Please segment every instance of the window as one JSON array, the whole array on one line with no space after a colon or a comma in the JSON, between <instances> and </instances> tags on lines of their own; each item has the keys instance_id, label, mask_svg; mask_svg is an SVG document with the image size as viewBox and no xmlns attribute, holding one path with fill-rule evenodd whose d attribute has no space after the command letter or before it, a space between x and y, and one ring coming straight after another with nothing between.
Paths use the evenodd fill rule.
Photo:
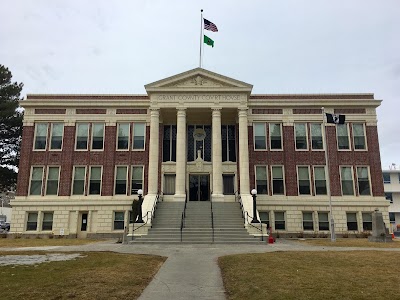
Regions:
<instances>
[{"instance_id":1,"label":"window","mask_svg":"<svg viewBox=\"0 0 400 300\"><path fill-rule=\"evenodd\" d=\"M393 212L389 212L389 217L390 223L395 223L395 213Z\"/></svg>"},{"instance_id":2,"label":"window","mask_svg":"<svg viewBox=\"0 0 400 300\"><path fill-rule=\"evenodd\" d=\"M62 148L63 137L64 125L63 123L52 123L51 130L50 149L53 150L61 150Z\"/></svg>"},{"instance_id":3,"label":"window","mask_svg":"<svg viewBox=\"0 0 400 300\"><path fill-rule=\"evenodd\" d=\"M352 167L341 167L341 177L342 191L342 195L354 195L354 187L353 180Z\"/></svg>"},{"instance_id":4,"label":"window","mask_svg":"<svg viewBox=\"0 0 400 300\"><path fill-rule=\"evenodd\" d=\"M393 203L393 194L391 192L387 192L386 194L385 192L385 196L386 200L388 200L392 205Z\"/></svg>"},{"instance_id":5,"label":"window","mask_svg":"<svg viewBox=\"0 0 400 300\"><path fill-rule=\"evenodd\" d=\"M42 167L32 167L31 175L30 194L31 195L41 195L42 193L42 186L43 174L44 168Z\"/></svg>"},{"instance_id":6,"label":"window","mask_svg":"<svg viewBox=\"0 0 400 300\"><path fill-rule=\"evenodd\" d=\"M212 129L210 125L189 125L187 128L187 148L188 146L187 153L187 161L193 161L197 160L199 149L201 157L204 161L211 162L212 151L211 147L212 143ZM200 139L194 138L199 135L203 137ZM205 137L202 135L205 134Z\"/></svg>"},{"instance_id":7,"label":"window","mask_svg":"<svg viewBox=\"0 0 400 300\"><path fill-rule=\"evenodd\" d=\"M164 125L163 146L163 162L172 161L176 162L176 143L177 129L176 125Z\"/></svg>"},{"instance_id":8,"label":"window","mask_svg":"<svg viewBox=\"0 0 400 300\"><path fill-rule=\"evenodd\" d=\"M165 174L164 177L164 194L167 195L174 195L175 193L175 181L176 175L174 174Z\"/></svg>"},{"instance_id":9,"label":"window","mask_svg":"<svg viewBox=\"0 0 400 300\"><path fill-rule=\"evenodd\" d=\"M268 194L268 185L267 170L267 166L256 166L256 189L258 194Z\"/></svg>"},{"instance_id":10,"label":"window","mask_svg":"<svg viewBox=\"0 0 400 300\"><path fill-rule=\"evenodd\" d=\"M226 195L234 195L235 191L234 190L234 175L232 174L224 174L222 175L223 181L223 194Z\"/></svg>"},{"instance_id":11,"label":"window","mask_svg":"<svg viewBox=\"0 0 400 300\"><path fill-rule=\"evenodd\" d=\"M46 123L38 123L34 125L36 125L35 132L35 138L34 149L37 150L45 150L46 148L47 138L48 128L48 124Z\"/></svg>"},{"instance_id":12,"label":"window","mask_svg":"<svg viewBox=\"0 0 400 300\"><path fill-rule=\"evenodd\" d=\"M307 166L300 166L302 167L298 167L298 190L300 195L310 195L311 191L310 190L310 184L309 167Z\"/></svg>"},{"instance_id":13,"label":"window","mask_svg":"<svg viewBox=\"0 0 400 300\"><path fill-rule=\"evenodd\" d=\"M119 123L118 126L118 133L117 150L129 150L129 144L130 128L130 124L128 123Z\"/></svg>"},{"instance_id":14,"label":"window","mask_svg":"<svg viewBox=\"0 0 400 300\"><path fill-rule=\"evenodd\" d=\"M75 165L74 170L73 184L72 193L74 195L84 195L85 193L86 170L86 167L76 166Z\"/></svg>"},{"instance_id":15,"label":"window","mask_svg":"<svg viewBox=\"0 0 400 300\"><path fill-rule=\"evenodd\" d=\"M365 135L364 124L354 124L352 125L354 149L357 150L365 150L366 148L366 142Z\"/></svg>"},{"instance_id":16,"label":"window","mask_svg":"<svg viewBox=\"0 0 400 300\"><path fill-rule=\"evenodd\" d=\"M131 194L134 195L138 193L136 192L140 189L144 190L143 189L143 166L132 166L132 171L131 190Z\"/></svg>"},{"instance_id":17,"label":"window","mask_svg":"<svg viewBox=\"0 0 400 300\"><path fill-rule=\"evenodd\" d=\"M59 177L59 167L48 167L47 179L46 188L46 195L58 195Z\"/></svg>"},{"instance_id":18,"label":"window","mask_svg":"<svg viewBox=\"0 0 400 300\"><path fill-rule=\"evenodd\" d=\"M260 219L261 223L266 224L268 230L270 227L270 221L269 212L267 211L263 211L265 212L260 211L259 214Z\"/></svg>"},{"instance_id":19,"label":"window","mask_svg":"<svg viewBox=\"0 0 400 300\"><path fill-rule=\"evenodd\" d=\"M282 148L282 141L281 128L281 124L269 124L270 136L270 146L271 150L281 150Z\"/></svg>"},{"instance_id":20,"label":"window","mask_svg":"<svg viewBox=\"0 0 400 300\"><path fill-rule=\"evenodd\" d=\"M283 171L283 167L281 166L273 166L272 169L272 194L275 195L284 195L285 193L284 184Z\"/></svg>"},{"instance_id":21,"label":"window","mask_svg":"<svg viewBox=\"0 0 400 300\"><path fill-rule=\"evenodd\" d=\"M92 142L91 149L94 150L102 150L104 146L103 144L104 140L104 123L93 123L92 126Z\"/></svg>"},{"instance_id":22,"label":"window","mask_svg":"<svg viewBox=\"0 0 400 300\"><path fill-rule=\"evenodd\" d=\"M383 180L384 184L390 184L391 182L390 173L383 173Z\"/></svg>"},{"instance_id":23,"label":"window","mask_svg":"<svg viewBox=\"0 0 400 300\"><path fill-rule=\"evenodd\" d=\"M337 124L336 127L337 134L338 148L340 150L346 150L350 149L349 142L348 128L347 124Z\"/></svg>"},{"instance_id":24,"label":"window","mask_svg":"<svg viewBox=\"0 0 400 300\"><path fill-rule=\"evenodd\" d=\"M35 231L37 230L37 226L38 214L37 212L31 212L29 213L28 214L27 221L27 225L26 230L29 231Z\"/></svg>"},{"instance_id":25,"label":"window","mask_svg":"<svg viewBox=\"0 0 400 300\"><path fill-rule=\"evenodd\" d=\"M145 124L143 123L134 123L133 126L133 149L136 150L142 150L144 149L145 141Z\"/></svg>"},{"instance_id":26,"label":"window","mask_svg":"<svg viewBox=\"0 0 400 300\"><path fill-rule=\"evenodd\" d=\"M315 195L326 195L327 193L326 176L325 171L325 167L323 166L319 167L314 167L314 179L315 191Z\"/></svg>"},{"instance_id":27,"label":"window","mask_svg":"<svg viewBox=\"0 0 400 300\"><path fill-rule=\"evenodd\" d=\"M366 231L372 231L372 213L362 213L363 226L363 230Z\"/></svg>"},{"instance_id":28,"label":"window","mask_svg":"<svg viewBox=\"0 0 400 300\"><path fill-rule=\"evenodd\" d=\"M267 149L266 142L266 124L264 123L254 123L254 127L253 125L254 131L254 148L257 150L265 150Z\"/></svg>"},{"instance_id":29,"label":"window","mask_svg":"<svg viewBox=\"0 0 400 300\"><path fill-rule=\"evenodd\" d=\"M51 231L53 226L53 212L45 212L43 213L42 230L45 231Z\"/></svg>"},{"instance_id":30,"label":"window","mask_svg":"<svg viewBox=\"0 0 400 300\"><path fill-rule=\"evenodd\" d=\"M303 212L303 230L309 230L313 231L314 230L313 219L313 213L311 212Z\"/></svg>"},{"instance_id":31,"label":"window","mask_svg":"<svg viewBox=\"0 0 400 300\"><path fill-rule=\"evenodd\" d=\"M233 125L222 125L221 129L222 145L222 161L224 162L228 161L232 162L236 162L236 155L235 130L235 126Z\"/></svg>"},{"instance_id":32,"label":"window","mask_svg":"<svg viewBox=\"0 0 400 300\"><path fill-rule=\"evenodd\" d=\"M308 149L307 136L307 127L305 123L299 124L301 123L295 123L295 146L296 150L306 150Z\"/></svg>"},{"instance_id":33,"label":"window","mask_svg":"<svg viewBox=\"0 0 400 300\"><path fill-rule=\"evenodd\" d=\"M350 231L356 231L358 230L357 219L356 213L346 213L347 219L347 229Z\"/></svg>"},{"instance_id":34,"label":"window","mask_svg":"<svg viewBox=\"0 0 400 300\"><path fill-rule=\"evenodd\" d=\"M100 195L101 193L101 182L102 168L100 167L96 167L92 166L91 168L90 166L90 174L89 191L89 195Z\"/></svg>"},{"instance_id":35,"label":"window","mask_svg":"<svg viewBox=\"0 0 400 300\"><path fill-rule=\"evenodd\" d=\"M319 231L329 231L329 222L328 213L326 212L318 212L318 221Z\"/></svg>"},{"instance_id":36,"label":"window","mask_svg":"<svg viewBox=\"0 0 400 300\"><path fill-rule=\"evenodd\" d=\"M275 219L275 230L285 230L285 212L276 212L274 213Z\"/></svg>"},{"instance_id":37,"label":"window","mask_svg":"<svg viewBox=\"0 0 400 300\"><path fill-rule=\"evenodd\" d=\"M127 191L127 172L128 168L125 166L118 166L116 167L115 186L115 195L126 195Z\"/></svg>"},{"instance_id":38,"label":"window","mask_svg":"<svg viewBox=\"0 0 400 300\"><path fill-rule=\"evenodd\" d=\"M359 195L371 195L370 185L369 180L369 174L368 167L357 167L357 171L358 187Z\"/></svg>"},{"instance_id":39,"label":"window","mask_svg":"<svg viewBox=\"0 0 400 300\"><path fill-rule=\"evenodd\" d=\"M324 149L323 138L322 133L322 129L321 124L316 123L312 123L311 126L311 144L312 150L320 150Z\"/></svg>"},{"instance_id":40,"label":"window","mask_svg":"<svg viewBox=\"0 0 400 300\"><path fill-rule=\"evenodd\" d=\"M87 123L78 123L76 126L76 143L75 148L78 150L87 150L88 148L88 144L89 128L89 124Z\"/></svg>"},{"instance_id":41,"label":"window","mask_svg":"<svg viewBox=\"0 0 400 300\"><path fill-rule=\"evenodd\" d=\"M124 230L124 212L114 212L114 230Z\"/></svg>"}]
</instances>

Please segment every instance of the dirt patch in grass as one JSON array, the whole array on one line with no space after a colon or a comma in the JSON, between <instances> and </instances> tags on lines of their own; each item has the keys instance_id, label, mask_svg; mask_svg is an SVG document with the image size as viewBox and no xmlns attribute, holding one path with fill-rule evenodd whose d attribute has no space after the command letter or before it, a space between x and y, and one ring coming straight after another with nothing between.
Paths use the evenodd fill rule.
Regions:
<instances>
[{"instance_id":1,"label":"dirt patch in grass","mask_svg":"<svg viewBox=\"0 0 400 300\"><path fill-rule=\"evenodd\" d=\"M31 266L2 266L0 274L1 299L137 299L167 258L157 256L112 253L108 252L84 252L82 257L73 260L42 263ZM14 252L9 255L21 254L25 252ZM24 254L32 254L28 251Z\"/></svg>"},{"instance_id":2,"label":"dirt patch in grass","mask_svg":"<svg viewBox=\"0 0 400 300\"><path fill-rule=\"evenodd\" d=\"M331 242L330 239L324 239L316 240L312 239L306 240L299 240L300 243L317 246L336 247L356 247L379 248L400 248L400 240L398 239L393 240L393 242L389 243L370 242L366 239L354 239L342 238L335 241L337 242Z\"/></svg>"},{"instance_id":3,"label":"dirt patch in grass","mask_svg":"<svg viewBox=\"0 0 400 300\"><path fill-rule=\"evenodd\" d=\"M399 299L400 276L397 275L400 267L400 252L361 251L341 252L332 252L278 252L258 254L235 255L222 257L218 260L222 273L224 284L228 299L260 299L267 300L294 299L298 300L307 299L350 299L354 300L361 299Z\"/></svg>"},{"instance_id":4,"label":"dirt patch in grass","mask_svg":"<svg viewBox=\"0 0 400 300\"><path fill-rule=\"evenodd\" d=\"M102 241L103 240L80 239L72 239L60 238L54 239L24 238L13 239L11 238L0 238L0 248L9 247L29 247L52 246L66 246L83 245Z\"/></svg>"}]
</instances>

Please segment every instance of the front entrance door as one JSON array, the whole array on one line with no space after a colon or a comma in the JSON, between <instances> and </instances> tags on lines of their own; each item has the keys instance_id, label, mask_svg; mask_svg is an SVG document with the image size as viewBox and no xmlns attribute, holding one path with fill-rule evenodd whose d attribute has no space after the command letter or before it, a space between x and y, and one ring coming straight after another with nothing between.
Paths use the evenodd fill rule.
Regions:
<instances>
[{"instance_id":1,"label":"front entrance door","mask_svg":"<svg viewBox=\"0 0 400 300\"><path fill-rule=\"evenodd\" d=\"M195 174L190 174L189 177L189 201L210 201L209 176L208 174L200 174L193 175Z\"/></svg>"},{"instance_id":2,"label":"front entrance door","mask_svg":"<svg viewBox=\"0 0 400 300\"><path fill-rule=\"evenodd\" d=\"M86 212L81 212L79 215L79 219L80 223L78 225L78 238L86 238L87 236L88 218L88 213Z\"/></svg>"}]
</instances>

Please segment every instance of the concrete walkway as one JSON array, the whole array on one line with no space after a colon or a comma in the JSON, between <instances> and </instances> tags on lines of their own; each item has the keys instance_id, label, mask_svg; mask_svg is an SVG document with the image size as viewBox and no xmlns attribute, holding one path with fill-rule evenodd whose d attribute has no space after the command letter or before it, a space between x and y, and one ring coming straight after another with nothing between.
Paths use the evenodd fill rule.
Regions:
<instances>
[{"instance_id":1,"label":"concrete walkway","mask_svg":"<svg viewBox=\"0 0 400 300\"><path fill-rule=\"evenodd\" d=\"M382 251L400 251L400 248L362 248L354 247L350 248L332 247L312 246L290 241L282 240L272 245L265 244L253 245L178 245L127 245L117 244L113 241L109 241L79 246L30 247L29 250L73 251L108 251L124 253L149 254L164 256L168 258L152 281L144 291L139 299L143 300L174 299L225 299L225 294L221 274L217 262L218 257L231 254L250 253L257 253L281 251L369 251L373 250ZM28 250L27 248L12 248L8 249L2 248L2 251Z\"/></svg>"}]
</instances>

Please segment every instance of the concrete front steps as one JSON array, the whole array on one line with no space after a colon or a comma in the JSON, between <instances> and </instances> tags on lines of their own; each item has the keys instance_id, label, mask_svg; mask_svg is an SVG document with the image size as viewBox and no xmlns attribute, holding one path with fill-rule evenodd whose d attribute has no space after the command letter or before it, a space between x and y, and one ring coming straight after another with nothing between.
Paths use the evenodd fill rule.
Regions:
<instances>
[{"instance_id":1,"label":"concrete front steps","mask_svg":"<svg viewBox=\"0 0 400 300\"><path fill-rule=\"evenodd\" d=\"M259 237L254 237L248 234L247 230L244 228L244 224L239 203L230 203L202 201L197 202L188 202L186 208L186 215L184 228L182 232L182 242L181 239L181 218L184 207L184 203L178 202L159 202L151 230L149 229L148 235L135 238L130 243L156 244L163 243L211 244L209 243L232 244L257 244L266 242L261 242ZM211 215L211 204L214 218L214 240L213 233Z\"/></svg>"}]
</instances>

